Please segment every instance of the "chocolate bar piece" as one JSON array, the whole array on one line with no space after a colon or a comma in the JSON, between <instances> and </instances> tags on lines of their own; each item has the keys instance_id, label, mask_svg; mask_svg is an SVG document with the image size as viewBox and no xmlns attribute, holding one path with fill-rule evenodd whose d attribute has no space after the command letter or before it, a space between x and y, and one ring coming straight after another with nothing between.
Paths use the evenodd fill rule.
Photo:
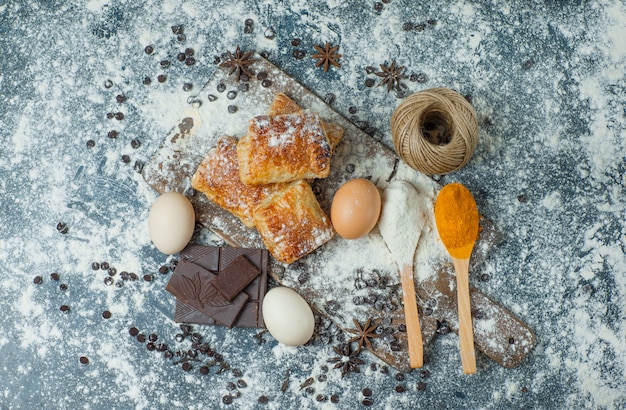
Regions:
<instances>
[{"instance_id":1,"label":"chocolate bar piece","mask_svg":"<svg viewBox=\"0 0 626 410\"><path fill-rule=\"evenodd\" d=\"M189 245L180 252L180 258L187 261L192 262L212 272L219 272L219 247L204 246L196 245Z\"/></svg>"},{"instance_id":2,"label":"chocolate bar piece","mask_svg":"<svg viewBox=\"0 0 626 410\"><path fill-rule=\"evenodd\" d=\"M218 276L211 284L226 300L230 301L238 294L254 279L260 274L260 270L250 262L245 255L239 255L224 269L220 271Z\"/></svg>"},{"instance_id":3,"label":"chocolate bar piece","mask_svg":"<svg viewBox=\"0 0 626 410\"><path fill-rule=\"evenodd\" d=\"M219 270L223 270L236 258L241 255L245 255L252 264L258 268L261 273L241 292L248 295L248 299L239 315L235 321L232 327L244 327L265 328L261 308L262 304L267 288L267 283L269 254L267 250L263 249L250 248L212 247L214 249L219 249ZM215 325L220 323L214 319L198 311L194 307L177 300L174 320L179 323L183 322L187 323ZM184 253L185 249L181 253L181 260Z\"/></svg>"},{"instance_id":4,"label":"chocolate bar piece","mask_svg":"<svg viewBox=\"0 0 626 410\"><path fill-rule=\"evenodd\" d=\"M243 293L238 294L232 301L228 301L211 286L211 282L216 279L216 275L201 267L192 262L188 262L183 260L177 266L165 289L171 293L180 301L213 318L220 323L232 328L234 323L244 306L248 298L247 294Z\"/></svg>"}]
</instances>

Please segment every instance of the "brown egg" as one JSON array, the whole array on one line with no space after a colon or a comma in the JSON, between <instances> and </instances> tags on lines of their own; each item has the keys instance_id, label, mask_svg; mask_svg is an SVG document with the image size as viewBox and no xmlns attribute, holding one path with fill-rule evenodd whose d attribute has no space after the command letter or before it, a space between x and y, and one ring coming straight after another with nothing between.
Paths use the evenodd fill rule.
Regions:
<instances>
[{"instance_id":1,"label":"brown egg","mask_svg":"<svg viewBox=\"0 0 626 410\"><path fill-rule=\"evenodd\" d=\"M358 178L347 182L340 187L335 194L331 208L331 221L337 233L344 238L349 239L355 239L368 234L377 223L381 209L381 199L379 191L373 183L368 180L362 178Z\"/></svg>"}]
</instances>

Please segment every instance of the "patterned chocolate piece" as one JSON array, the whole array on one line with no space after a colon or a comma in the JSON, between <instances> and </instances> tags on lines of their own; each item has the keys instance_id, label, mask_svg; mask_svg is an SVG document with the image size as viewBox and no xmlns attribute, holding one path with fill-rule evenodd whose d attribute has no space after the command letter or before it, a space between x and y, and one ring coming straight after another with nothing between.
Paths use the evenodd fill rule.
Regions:
<instances>
[{"instance_id":1,"label":"patterned chocolate piece","mask_svg":"<svg viewBox=\"0 0 626 410\"><path fill-rule=\"evenodd\" d=\"M195 245L189 245L180 252L181 259L186 260L202 267L212 272L219 272L219 247L215 247Z\"/></svg>"},{"instance_id":2,"label":"patterned chocolate piece","mask_svg":"<svg viewBox=\"0 0 626 410\"><path fill-rule=\"evenodd\" d=\"M177 265L174 273L166 286L166 290L171 293L180 301L191 306L219 322L231 328L249 297L243 292L239 294L230 302L221 296L210 283L216 279L216 275L201 267L192 262L182 261Z\"/></svg>"}]
</instances>

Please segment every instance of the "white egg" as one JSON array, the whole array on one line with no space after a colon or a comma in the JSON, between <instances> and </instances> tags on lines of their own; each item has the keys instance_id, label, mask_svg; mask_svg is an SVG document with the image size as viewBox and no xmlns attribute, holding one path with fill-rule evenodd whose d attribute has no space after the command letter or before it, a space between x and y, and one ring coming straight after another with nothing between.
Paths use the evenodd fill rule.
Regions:
<instances>
[{"instance_id":1,"label":"white egg","mask_svg":"<svg viewBox=\"0 0 626 410\"><path fill-rule=\"evenodd\" d=\"M150 238L157 249L164 254L175 254L182 250L189 242L193 234L195 223L195 216L193 207L191 203L184 195L174 192L171 192L160 195L154 202L150 210L148 223L149 227Z\"/></svg>"},{"instance_id":2,"label":"white egg","mask_svg":"<svg viewBox=\"0 0 626 410\"><path fill-rule=\"evenodd\" d=\"M271 335L277 340L282 343L289 346L296 346L304 344L312 337L314 330L314 318L312 310L305 300L297 293L292 289L285 287L277 287L272 289L265 295L262 306L263 317L266 326Z\"/></svg>"}]
</instances>

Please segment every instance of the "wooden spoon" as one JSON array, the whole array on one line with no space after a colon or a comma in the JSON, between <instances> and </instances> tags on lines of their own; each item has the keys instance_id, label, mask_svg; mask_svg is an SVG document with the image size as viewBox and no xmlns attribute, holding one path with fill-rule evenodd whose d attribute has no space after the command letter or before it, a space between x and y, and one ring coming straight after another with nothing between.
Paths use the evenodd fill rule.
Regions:
<instances>
[{"instance_id":1,"label":"wooden spoon","mask_svg":"<svg viewBox=\"0 0 626 410\"><path fill-rule=\"evenodd\" d=\"M423 364L423 345L418 313L413 272L413 265L414 255L425 220L426 207L414 187L408 181L392 181L383 193L382 210L378 225L381 234L400 270L401 281L407 331L410 364L410 368L421 368Z\"/></svg>"},{"instance_id":2,"label":"wooden spoon","mask_svg":"<svg viewBox=\"0 0 626 410\"><path fill-rule=\"evenodd\" d=\"M439 234L451 257L456 272L457 288L457 299L459 323L460 352L463 369L465 374L476 374L476 365L469 290L468 271L470 258L478 233L478 211L474 200L468 189L457 182L444 186L439 194L435 206L435 218ZM457 243L455 239L462 236L471 239L461 244ZM436 210L444 206L451 211L445 214ZM462 203L458 200L461 195L470 200ZM446 220L442 220L445 216Z\"/></svg>"}]
</instances>

